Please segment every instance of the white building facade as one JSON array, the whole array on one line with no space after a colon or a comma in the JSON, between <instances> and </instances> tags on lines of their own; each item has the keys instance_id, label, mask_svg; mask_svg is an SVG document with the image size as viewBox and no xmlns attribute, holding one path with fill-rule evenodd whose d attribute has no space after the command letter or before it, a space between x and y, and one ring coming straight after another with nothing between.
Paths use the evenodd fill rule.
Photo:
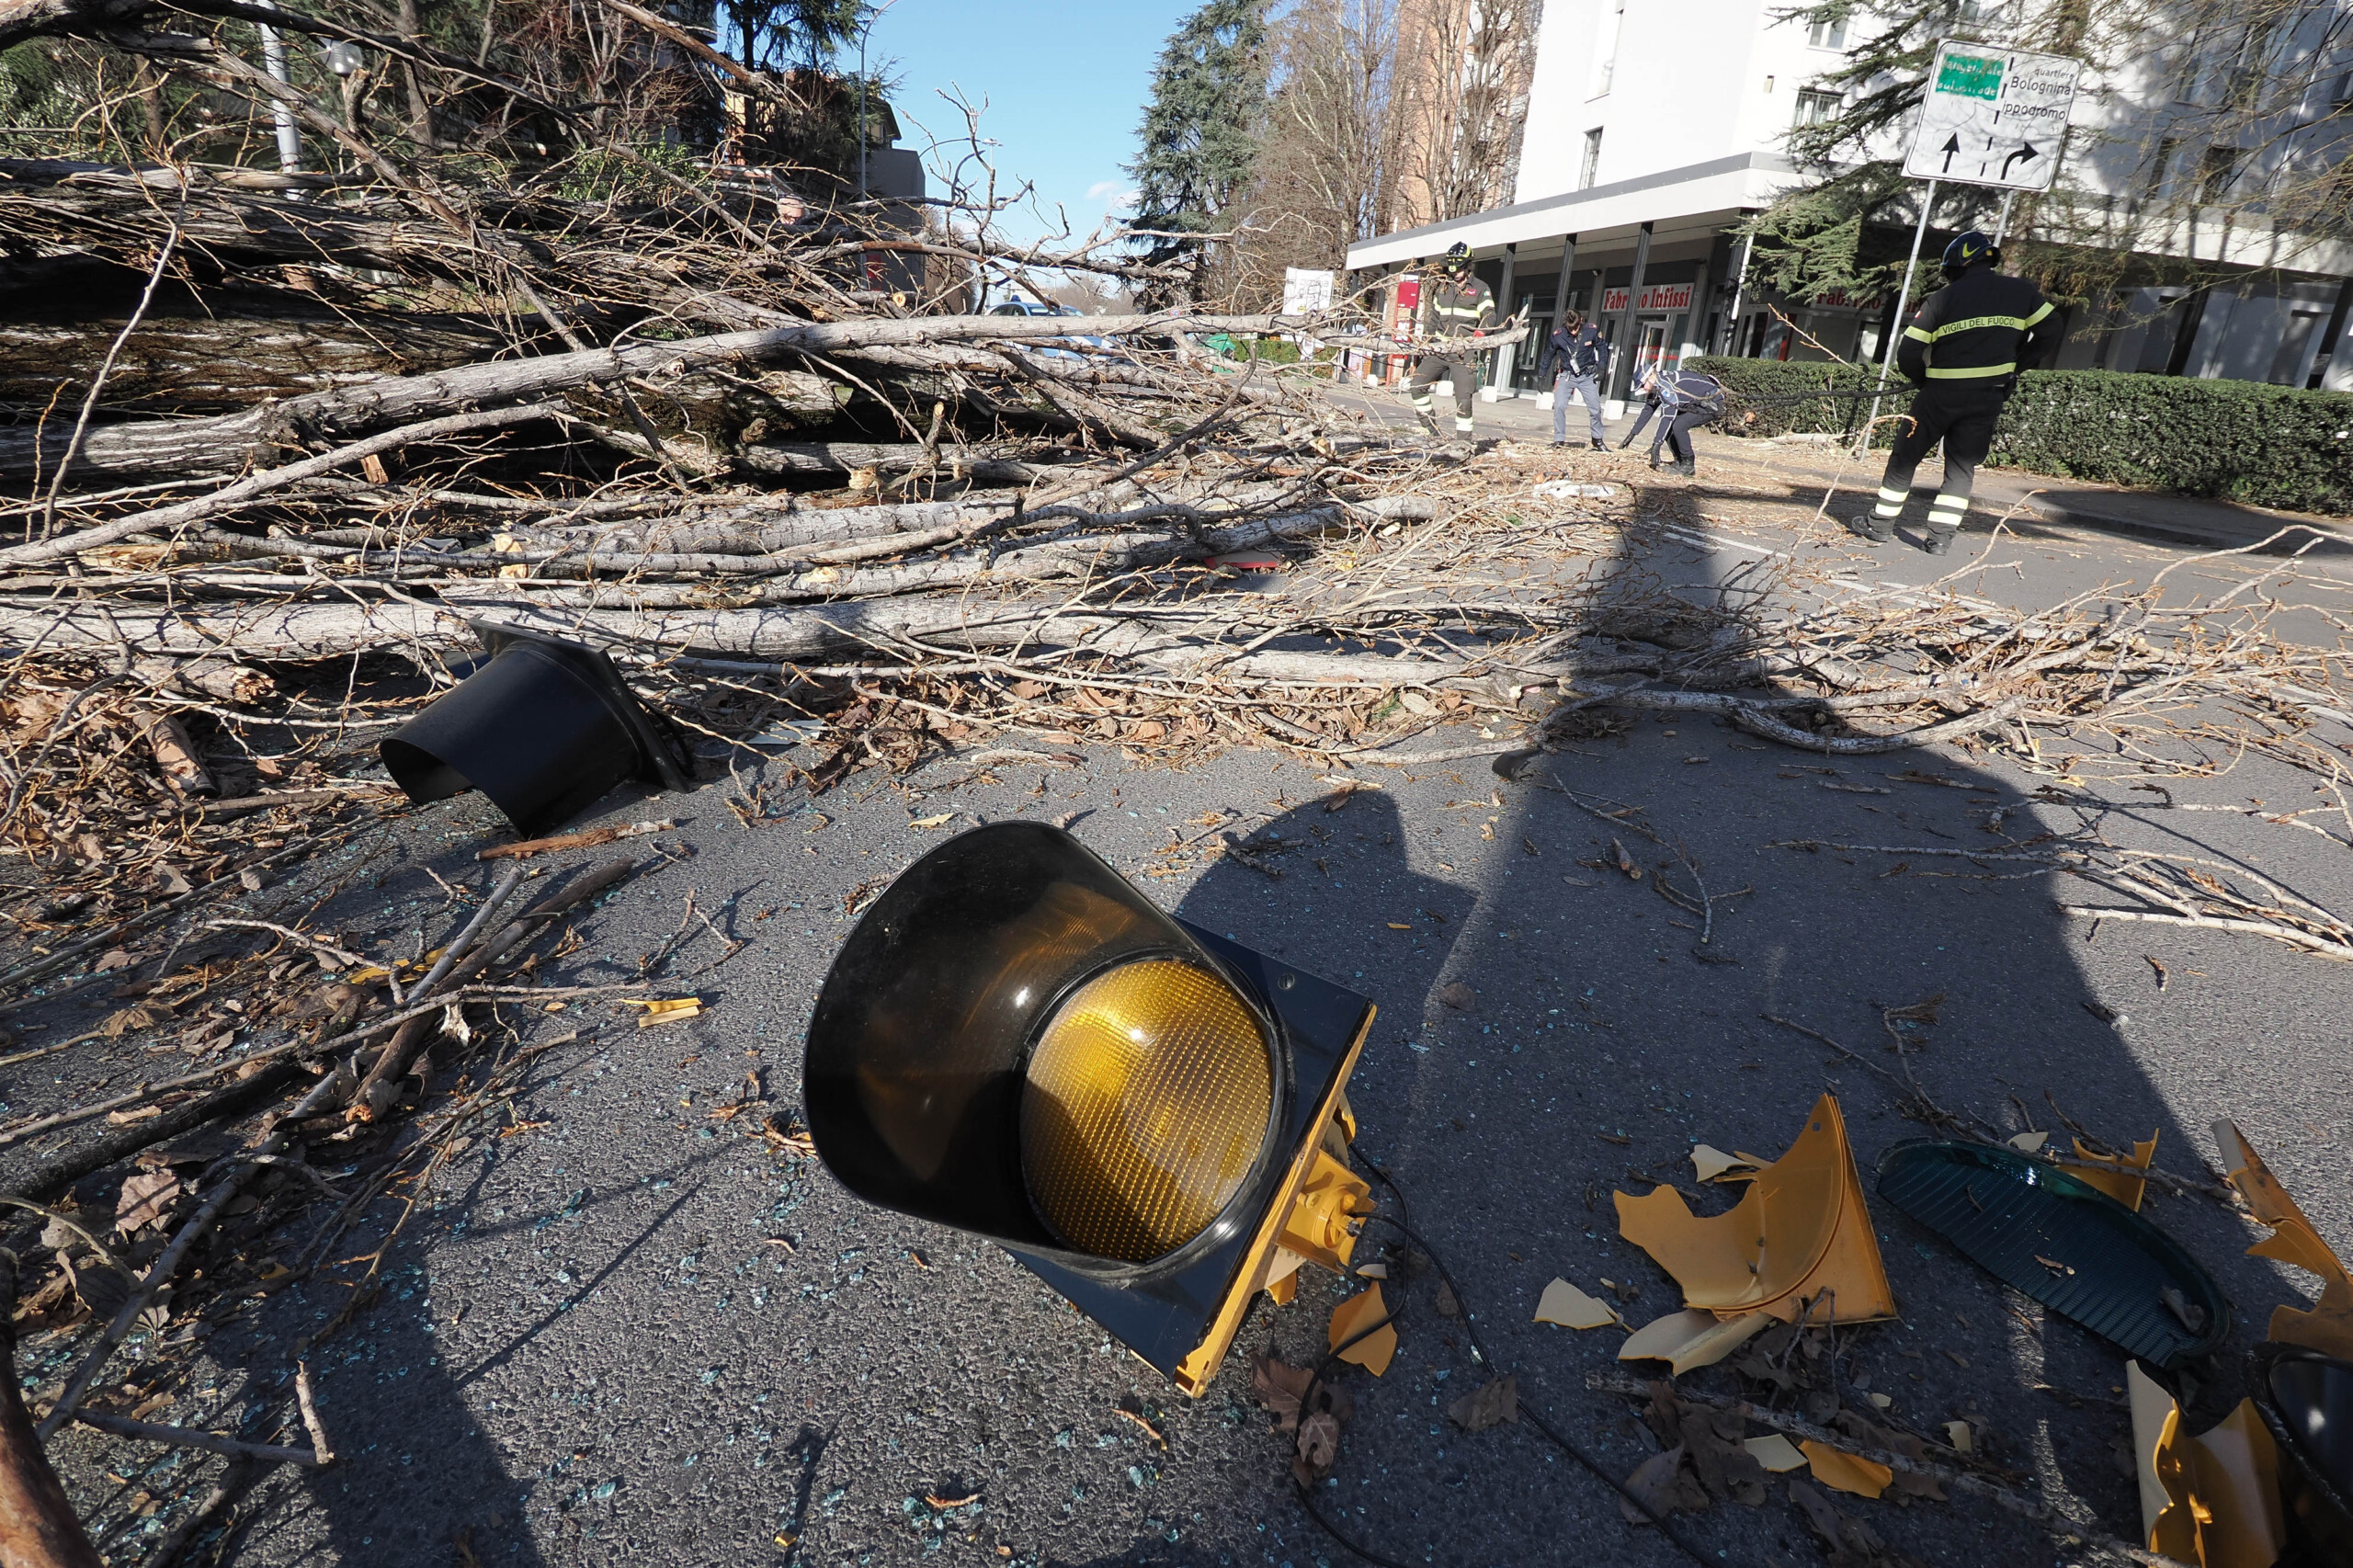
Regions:
<instances>
[{"instance_id":1,"label":"white building facade","mask_svg":"<svg viewBox=\"0 0 2353 1568\"><path fill-rule=\"evenodd\" d=\"M1891 299L1782 301L1749 278L1742 223L1803 182L1783 149L1791 126L1836 113L1840 99L1820 85L1870 22L1861 12L1843 23L1778 22L1776 0L1546 0L1533 69L1515 199L1509 206L1371 239L1349 248L1350 269L1374 273L1410 269L1462 241L1506 312L1526 306L1540 331L1497 369L1496 381L1533 392L1537 345L1565 305L1597 319L1620 351L1613 393L1647 364L1710 352L1806 359L1875 358L1894 312ZM2138 217L2127 224L2141 274L2160 280L2073 308L2057 367L2195 375L2353 391L2353 246L2347 238L2274 232L2241 207L2203 225L2196 205L2154 236ZM2222 154L2154 135L2118 134L2200 92L2201 74L2156 51L2125 81L2086 82L2079 93L2063 183L2122 216L2145 197L2177 194L2228 162ZM2164 284L2169 258L2224 267L2225 281L2208 290ZM2313 102L2327 104L2353 85L2325 59L2314 62ZM2154 171L2120 150L2143 142L2156 148ZM1914 289L1934 286L1932 254ZM2293 149L2292 135L2266 144Z\"/></svg>"}]
</instances>

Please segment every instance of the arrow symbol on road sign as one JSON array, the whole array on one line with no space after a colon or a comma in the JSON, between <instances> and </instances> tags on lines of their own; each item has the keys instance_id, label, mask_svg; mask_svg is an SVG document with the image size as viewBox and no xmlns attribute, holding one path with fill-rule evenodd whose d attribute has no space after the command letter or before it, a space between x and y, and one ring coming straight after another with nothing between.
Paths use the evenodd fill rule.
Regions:
<instances>
[{"instance_id":1,"label":"arrow symbol on road sign","mask_svg":"<svg viewBox=\"0 0 2353 1568\"><path fill-rule=\"evenodd\" d=\"M1957 132L1949 138L1948 142L1939 151L1944 152L1945 157L1942 173L1949 173L1952 158L1961 149Z\"/></svg>"},{"instance_id":2,"label":"arrow symbol on road sign","mask_svg":"<svg viewBox=\"0 0 2353 1568\"><path fill-rule=\"evenodd\" d=\"M2029 142L2008 155L2004 161L2000 173L2002 177L2007 179L2012 164L2023 159L2030 160L2040 155L2038 151Z\"/></svg>"}]
</instances>

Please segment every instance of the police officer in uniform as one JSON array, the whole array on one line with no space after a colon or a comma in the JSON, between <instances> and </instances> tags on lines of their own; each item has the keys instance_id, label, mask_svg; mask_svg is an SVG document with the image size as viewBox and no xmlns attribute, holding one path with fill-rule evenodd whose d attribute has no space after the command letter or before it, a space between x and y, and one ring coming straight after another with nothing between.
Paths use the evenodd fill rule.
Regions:
<instances>
[{"instance_id":1,"label":"police officer in uniform","mask_svg":"<svg viewBox=\"0 0 2353 1568\"><path fill-rule=\"evenodd\" d=\"M1423 290L1419 331L1425 338L1468 338L1495 325L1493 293L1472 272L1467 244L1459 242L1450 246ZM1451 380L1456 407L1455 431L1459 439L1469 441L1473 436L1472 401L1476 384L1476 366L1468 349L1455 347L1420 356L1408 386L1413 406L1424 426L1436 435L1433 384L1439 380Z\"/></svg>"},{"instance_id":2,"label":"police officer in uniform","mask_svg":"<svg viewBox=\"0 0 2353 1568\"><path fill-rule=\"evenodd\" d=\"M2000 411L2016 385L2018 368L2040 362L2058 337L2059 317L2031 281L1997 272L2001 254L1985 233L1972 230L1954 240L1943 255L1947 286L1923 300L1898 348L1897 368L1918 390L1894 441L1872 512L1847 518L1848 529L1873 544L1891 541L1918 463L1941 440L1944 447L1944 477L1930 511L1922 550L1933 556L1948 552L1967 508L1978 463L1987 455Z\"/></svg>"}]
</instances>

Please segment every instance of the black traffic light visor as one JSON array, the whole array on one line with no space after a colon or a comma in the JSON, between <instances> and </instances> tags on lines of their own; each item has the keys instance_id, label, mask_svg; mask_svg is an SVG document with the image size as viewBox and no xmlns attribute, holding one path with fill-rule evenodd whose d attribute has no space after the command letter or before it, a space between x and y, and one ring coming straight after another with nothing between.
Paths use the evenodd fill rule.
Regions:
<instances>
[{"instance_id":1,"label":"black traffic light visor","mask_svg":"<svg viewBox=\"0 0 2353 1568\"><path fill-rule=\"evenodd\" d=\"M1165 1371L1194 1349L1224 1316L1241 1269L1270 1245L1297 1185L1302 1153L1328 1117L1371 1012L1366 1001L1170 918L1067 832L1017 821L982 827L942 845L905 871L853 929L819 993L803 1069L807 1119L817 1151L843 1185L870 1201L995 1239Z\"/></svg>"}]
</instances>

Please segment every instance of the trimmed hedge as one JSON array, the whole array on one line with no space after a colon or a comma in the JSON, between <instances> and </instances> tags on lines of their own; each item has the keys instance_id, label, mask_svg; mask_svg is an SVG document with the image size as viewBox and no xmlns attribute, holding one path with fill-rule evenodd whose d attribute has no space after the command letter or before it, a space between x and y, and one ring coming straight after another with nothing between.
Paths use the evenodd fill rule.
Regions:
<instances>
[{"instance_id":1,"label":"trimmed hedge","mask_svg":"<svg viewBox=\"0 0 2353 1568\"><path fill-rule=\"evenodd\" d=\"M2353 515L2353 393L2312 392L2254 382L2085 370L2024 372L1998 426L1988 465L2108 483L2166 490L2290 510ZM1707 357L1687 361L1687 368L1716 377L1734 394L1722 428L1731 434L1759 437L1813 433L1852 435L1868 412L1873 372L1825 363ZM1901 412L1910 393L1900 387L1881 406L1881 413ZM1889 445L1893 423L1883 420L1873 444Z\"/></svg>"}]
</instances>

